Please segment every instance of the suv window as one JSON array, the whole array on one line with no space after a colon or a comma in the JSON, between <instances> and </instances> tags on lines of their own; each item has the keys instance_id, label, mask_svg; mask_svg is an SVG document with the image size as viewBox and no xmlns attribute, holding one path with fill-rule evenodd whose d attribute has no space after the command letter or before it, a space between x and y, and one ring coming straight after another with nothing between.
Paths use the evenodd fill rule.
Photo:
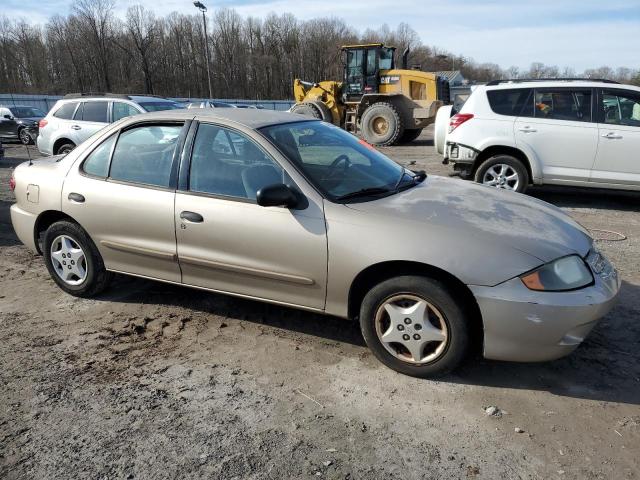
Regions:
<instances>
[{"instance_id":1,"label":"suv window","mask_svg":"<svg viewBox=\"0 0 640 480\"><path fill-rule=\"evenodd\" d=\"M82 165L82 170L87 174L100 177L107 177L108 174L110 154L117 135L113 134L109 138L105 140L96 148L92 152L85 160Z\"/></svg>"},{"instance_id":2,"label":"suv window","mask_svg":"<svg viewBox=\"0 0 640 480\"><path fill-rule=\"evenodd\" d=\"M524 106L531 93L531 89L522 88L520 89L510 89L488 90L487 95L492 112L502 115L515 116L520 116Z\"/></svg>"},{"instance_id":3,"label":"suv window","mask_svg":"<svg viewBox=\"0 0 640 480\"><path fill-rule=\"evenodd\" d=\"M119 137L112 156L110 172L109 177L115 180L144 184L168 188L170 184L171 173L174 153L182 127L182 125L147 125L136 127L123 131Z\"/></svg>"},{"instance_id":4,"label":"suv window","mask_svg":"<svg viewBox=\"0 0 640 480\"><path fill-rule=\"evenodd\" d=\"M604 111L604 123L616 125L640 126L640 94L635 94L631 92L624 94L618 91L613 91L603 90L602 101L602 107Z\"/></svg>"},{"instance_id":5,"label":"suv window","mask_svg":"<svg viewBox=\"0 0 640 480\"><path fill-rule=\"evenodd\" d=\"M114 102L112 109L112 121L114 122L126 117L139 114L140 112L133 106L129 104L122 102Z\"/></svg>"},{"instance_id":6,"label":"suv window","mask_svg":"<svg viewBox=\"0 0 640 480\"><path fill-rule=\"evenodd\" d=\"M574 121L590 122L592 117L591 112L591 90L555 89L546 89L544 90L536 90L534 104L535 118L541 118Z\"/></svg>"},{"instance_id":7,"label":"suv window","mask_svg":"<svg viewBox=\"0 0 640 480\"><path fill-rule=\"evenodd\" d=\"M78 104L78 102L70 102L63 105L52 115L57 118L69 120L71 119Z\"/></svg>"},{"instance_id":8,"label":"suv window","mask_svg":"<svg viewBox=\"0 0 640 480\"><path fill-rule=\"evenodd\" d=\"M92 102L84 102L83 106L82 121L96 122L107 123L107 111L108 103L105 101L96 101ZM77 112L75 118L78 119L78 114Z\"/></svg>"},{"instance_id":9,"label":"suv window","mask_svg":"<svg viewBox=\"0 0 640 480\"><path fill-rule=\"evenodd\" d=\"M243 134L211 124L201 124L198 129L193 148L189 179L189 187L191 191L249 199L255 199L258 190L265 186L283 182L283 169L263 152L261 148Z\"/></svg>"}]
</instances>

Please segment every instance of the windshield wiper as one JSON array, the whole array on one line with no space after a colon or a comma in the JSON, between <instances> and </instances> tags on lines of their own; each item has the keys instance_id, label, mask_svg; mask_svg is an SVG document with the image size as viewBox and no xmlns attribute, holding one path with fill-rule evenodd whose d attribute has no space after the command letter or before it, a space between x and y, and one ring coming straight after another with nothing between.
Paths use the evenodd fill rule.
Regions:
<instances>
[{"instance_id":1,"label":"windshield wiper","mask_svg":"<svg viewBox=\"0 0 640 480\"><path fill-rule=\"evenodd\" d=\"M393 192L394 190L382 187L369 187L342 195L336 198L336 200L342 200L368 196Z\"/></svg>"}]
</instances>

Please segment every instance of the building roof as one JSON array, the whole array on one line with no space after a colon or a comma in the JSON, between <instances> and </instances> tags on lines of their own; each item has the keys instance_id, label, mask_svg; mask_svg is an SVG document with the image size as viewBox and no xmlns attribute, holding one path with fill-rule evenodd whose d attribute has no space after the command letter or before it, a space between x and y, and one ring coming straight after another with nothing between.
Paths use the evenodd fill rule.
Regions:
<instances>
[{"instance_id":1,"label":"building roof","mask_svg":"<svg viewBox=\"0 0 640 480\"><path fill-rule=\"evenodd\" d=\"M439 76L444 77L450 82L451 82L455 79L460 83L465 80L460 70L453 70L451 71L440 71L434 72L435 74Z\"/></svg>"}]
</instances>

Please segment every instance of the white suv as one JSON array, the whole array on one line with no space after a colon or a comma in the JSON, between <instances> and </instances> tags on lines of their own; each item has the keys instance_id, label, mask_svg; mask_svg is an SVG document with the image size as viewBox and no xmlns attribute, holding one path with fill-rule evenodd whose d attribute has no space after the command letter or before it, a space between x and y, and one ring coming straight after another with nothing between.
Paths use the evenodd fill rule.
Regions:
<instances>
[{"instance_id":1,"label":"white suv","mask_svg":"<svg viewBox=\"0 0 640 480\"><path fill-rule=\"evenodd\" d=\"M92 135L109 124L126 117L146 112L185 108L182 104L161 97L111 94L68 94L63 99L58 101L44 118L39 121L39 131L36 144L41 154L48 155L66 154Z\"/></svg>"},{"instance_id":2,"label":"white suv","mask_svg":"<svg viewBox=\"0 0 640 480\"><path fill-rule=\"evenodd\" d=\"M511 80L493 81L474 90L459 112L449 118L451 106L441 112L436 120L436 147L444 156L444 163L452 164L455 173L464 178L495 187L524 192L529 185L554 184L636 190L640 190L640 88L604 80L554 79L550 80Z\"/></svg>"}]
</instances>

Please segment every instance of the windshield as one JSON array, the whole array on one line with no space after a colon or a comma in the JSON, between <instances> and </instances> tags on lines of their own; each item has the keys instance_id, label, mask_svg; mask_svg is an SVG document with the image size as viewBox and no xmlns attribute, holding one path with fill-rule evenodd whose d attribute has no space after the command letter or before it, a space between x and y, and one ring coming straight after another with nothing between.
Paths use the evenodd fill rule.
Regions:
<instances>
[{"instance_id":1,"label":"windshield","mask_svg":"<svg viewBox=\"0 0 640 480\"><path fill-rule=\"evenodd\" d=\"M46 115L44 112L37 108L31 107L11 107L10 109L14 117L19 118L42 117Z\"/></svg>"},{"instance_id":2,"label":"windshield","mask_svg":"<svg viewBox=\"0 0 640 480\"><path fill-rule=\"evenodd\" d=\"M362 195L361 199L372 199L372 195L393 193L402 178L405 169L365 142L329 123L318 121L307 121L266 127L259 130L286 155L325 196L334 201L364 191L370 195Z\"/></svg>"},{"instance_id":3,"label":"windshield","mask_svg":"<svg viewBox=\"0 0 640 480\"><path fill-rule=\"evenodd\" d=\"M140 102L139 104L145 111L150 112L160 111L165 110L180 109L185 108L183 105L176 102L164 101L157 101L153 102Z\"/></svg>"}]
</instances>

